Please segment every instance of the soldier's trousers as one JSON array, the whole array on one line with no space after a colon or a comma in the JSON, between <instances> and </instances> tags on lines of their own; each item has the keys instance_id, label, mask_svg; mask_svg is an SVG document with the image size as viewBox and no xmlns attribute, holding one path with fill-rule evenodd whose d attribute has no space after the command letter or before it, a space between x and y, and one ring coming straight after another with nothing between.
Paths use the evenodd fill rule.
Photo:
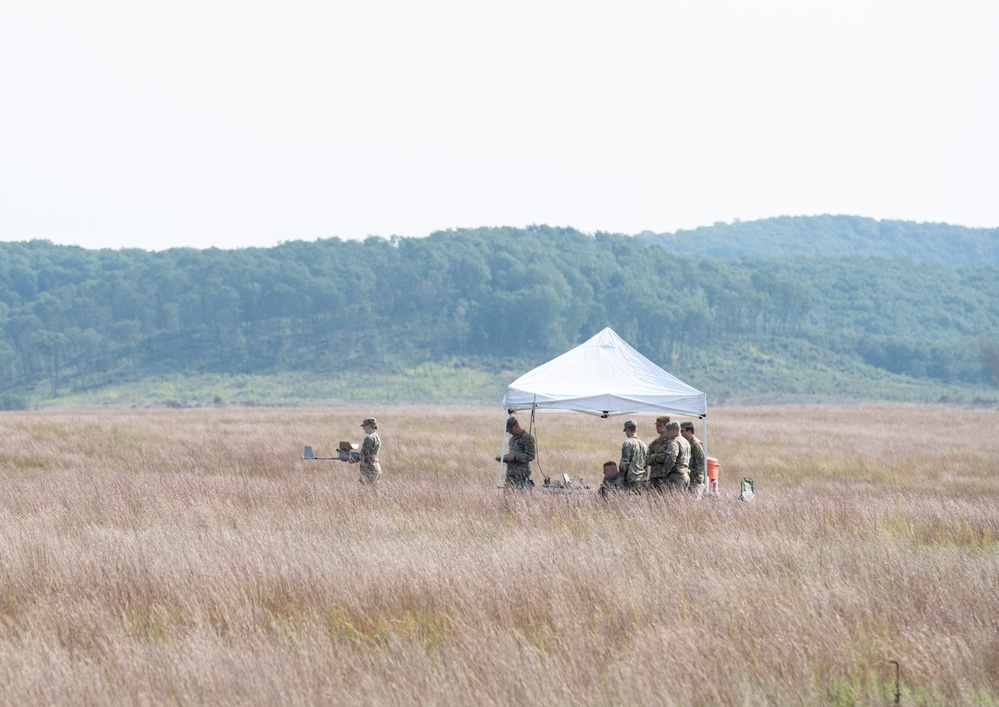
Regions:
<instances>
[{"instance_id":1,"label":"soldier's trousers","mask_svg":"<svg viewBox=\"0 0 999 707\"><path fill-rule=\"evenodd\" d=\"M361 464L359 469L360 475L360 483L376 484L381 473L380 465L376 466L365 464Z\"/></svg>"},{"instance_id":2,"label":"soldier's trousers","mask_svg":"<svg viewBox=\"0 0 999 707\"><path fill-rule=\"evenodd\" d=\"M507 472L505 483L508 488L523 489L527 489L532 488L534 484L530 478L529 471L526 475L512 474Z\"/></svg>"},{"instance_id":3,"label":"soldier's trousers","mask_svg":"<svg viewBox=\"0 0 999 707\"><path fill-rule=\"evenodd\" d=\"M676 491L677 490L687 490L690 482L689 474L685 473L680 473L672 472L665 477L665 482L666 490Z\"/></svg>"}]
</instances>

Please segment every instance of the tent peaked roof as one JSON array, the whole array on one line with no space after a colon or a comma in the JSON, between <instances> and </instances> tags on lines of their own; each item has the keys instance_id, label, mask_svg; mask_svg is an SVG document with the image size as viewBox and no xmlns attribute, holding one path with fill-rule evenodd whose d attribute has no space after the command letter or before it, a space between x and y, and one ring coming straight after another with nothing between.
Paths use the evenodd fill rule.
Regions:
<instances>
[{"instance_id":1,"label":"tent peaked roof","mask_svg":"<svg viewBox=\"0 0 999 707\"><path fill-rule=\"evenodd\" d=\"M669 413L703 417L706 413L706 396L661 368L642 355L609 328L605 328L586 342L525 374L509 385L504 400L504 407L512 411L532 408L576 411L597 414L632 413Z\"/></svg>"}]
</instances>

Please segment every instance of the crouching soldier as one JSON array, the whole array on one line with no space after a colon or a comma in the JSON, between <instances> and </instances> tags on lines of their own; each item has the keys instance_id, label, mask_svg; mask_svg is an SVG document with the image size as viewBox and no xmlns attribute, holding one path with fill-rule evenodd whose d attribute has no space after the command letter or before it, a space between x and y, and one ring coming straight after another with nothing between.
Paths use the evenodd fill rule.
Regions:
<instances>
[{"instance_id":1,"label":"crouching soldier","mask_svg":"<svg viewBox=\"0 0 999 707\"><path fill-rule=\"evenodd\" d=\"M613 461L607 461L603 466L603 480L598 490L599 494L605 498L620 490L625 490L627 487L625 483L625 476L619 472L617 463Z\"/></svg>"}]
</instances>

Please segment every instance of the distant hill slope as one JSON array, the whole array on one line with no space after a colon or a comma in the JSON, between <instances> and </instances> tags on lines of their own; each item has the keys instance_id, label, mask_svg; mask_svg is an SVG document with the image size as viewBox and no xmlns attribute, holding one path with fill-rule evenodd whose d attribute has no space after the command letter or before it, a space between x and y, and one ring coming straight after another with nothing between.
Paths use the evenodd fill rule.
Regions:
<instances>
[{"instance_id":1,"label":"distant hill slope","mask_svg":"<svg viewBox=\"0 0 999 707\"><path fill-rule=\"evenodd\" d=\"M38 241L0 244L0 410L58 403L113 404L307 400L440 403L498 401L507 382L609 326L643 354L716 400L871 399L995 404L999 369L999 267L981 254L974 267L946 267L930 260L929 245L948 241L955 256L968 250L953 245L964 228L909 236L905 259L848 254L791 256L781 242L829 251L851 221L858 251L884 245L862 228L888 232L885 225L863 219L774 219L785 229L776 237L761 223L725 227L741 243L758 230L753 256L724 259L676 252L620 234L585 234L565 227L489 228L439 232L424 238L294 241L271 248L95 251ZM983 231L975 236L983 254L991 242ZM844 235L837 248L851 252Z\"/></svg>"},{"instance_id":2,"label":"distant hill slope","mask_svg":"<svg viewBox=\"0 0 999 707\"><path fill-rule=\"evenodd\" d=\"M822 215L810 217L780 217L748 222L724 223L671 234L640 233L637 237L640 241L661 246L671 252L723 258L756 258L769 259L806 256L860 256L890 259L906 258L916 262L952 267L974 267L999 264L999 228L979 229L943 224L879 220L862 217Z\"/></svg>"}]
</instances>

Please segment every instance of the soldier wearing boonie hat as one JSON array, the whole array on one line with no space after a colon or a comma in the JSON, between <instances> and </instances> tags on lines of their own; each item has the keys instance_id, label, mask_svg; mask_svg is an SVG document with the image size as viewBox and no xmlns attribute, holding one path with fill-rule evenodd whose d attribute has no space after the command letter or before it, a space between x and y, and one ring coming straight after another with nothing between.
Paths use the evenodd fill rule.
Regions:
<instances>
[{"instance_id":1,"label":"soldier wearing boonie hat","mask_svg":"<svg viewBox=\"0 0 999 707\"><path fill-rule=\"evenodd\" d=\"M363 420L360 426L365 430L366 434L359 453L359 471L361 476L360 480L362 483L375 484L382 472L378 456L380 445L380 438L377 432L378 425L376 419L372 417Z\"/></svg>"},{"instance_id":2,"label":"soldier wearing boonie hat","mask_svg":"<svg viewBox=\"0 0 999 707\"><path fill-rule=\"evenodd\" d=\"M631 419L624 423L624 431L627 437L622 445L621 458L619 465L619 474L624 476L624 485L628 488L638 491L646 487L648 483L647 466L648 447L637 436L637 423Z\"/></svg>"}]
</instances>

